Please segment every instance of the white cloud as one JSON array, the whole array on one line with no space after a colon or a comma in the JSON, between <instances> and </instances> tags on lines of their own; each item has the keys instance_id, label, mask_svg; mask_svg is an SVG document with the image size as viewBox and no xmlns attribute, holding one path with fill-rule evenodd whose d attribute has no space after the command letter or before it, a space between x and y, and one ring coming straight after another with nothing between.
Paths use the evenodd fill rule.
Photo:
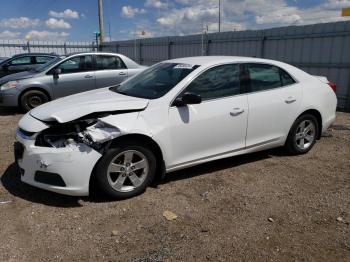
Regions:
<instances>
[{"instance_id":1,"label":"white cloud","mask_svg":"<svg viewBox=\"0 0 350 262\"><path fill-rule=\"evenodd\" d=\"M40 24L40 20L38 19L31 19L27 17L14 17L16 18L12 18L4 19L0 20L0 27L6 28L10 28L17 29L22 28L35 27L39 25Z\"/></svg>"},{"instance_id":2,"label":"white cloud","mask_svg":"<svg viewBox=\"0 0 350 262\"><path fill-rule=\"evenodd\" d=\"M163 9L168 7L168 4L165 2L160 1L162 0L148 0L145 2L145 6L148 7L150 7L154 8Z\"/></svg>"},{"instance_id":3,"label":"white cloud","mask_svg":"<svg viewBox=\"0 0 350 262\"><path fill-rule=\"evenodd\" d=\"M19 39L21 34L20 32L14 32L6 30L2 32L0 32L0 39L10 40L13 39Z\"/></svg>"},{"instance_id":4,"label":"white cloud","mask_svg":"<svg viewBox=\"0 0 350 262\"><path fill-rule=\"evenodd\" d=\"M210 7L206 8L199 6L195 6L193 7L188 7L181 9L175 10L170 13L159 18L157 20L158 23L165 26L172 26L176 24L182 24L185 26L189 26L188 23L195 21L213 21L213 19L218 17L218 9L216 8L212 8Z\"/></svg>"},{"instance_id":5,"label":"white cloud","mask_svg":"<svg viewBox=\"0 0 350 262\"><path fill-rule=\"evenodd\" d=\"M328 0L327 2L323 4L324 7L330 9L338 9L348 7L350 7L350 1L348 0Z\"/></svg>"},{"instance_id":6,"label":"white cloud","mask_svg":"<svg viewBox=\"0 0 350 262\"><path fill-rule=\"evenodd\" d=\"M185 5L186 3L186 5L191 3L191 0L175 0L176 3L177 1L177 3Z\"/></svg>"},{"instance_id":7,"label":"white cloud","mask_svg":"<svg viewBox=\"0 0 350 262\"><path fill-rule=\"evenodd\" d=\"M142 9L136 8L131 7L133 6L123 6L121 10L121 15L124 17L128 18L132 18L137 14L142 14L146 13L146 10L141 8Z\"/></svg>"},{"instance_id":8,"label":"white cloud","mask_svg":"<svg viewBox=\"0 0 350 262\"><path fill-rule=\"evenodd\" d=\"M51 29L70 29L71 27L71 25L67 22L62 19L50 18L45 22L48 28L49 27Z\"/></svg>"},{"instance_id":9,"label":"white cloud","mask_svg":"<svg viewBox=\"0 0 350 262\"><path fill-rule=\"evenodd\" d=\"M239 31L246 30L246 26L245 25L241 23L231 22L226 22L221 24L221 31ZM208 25L208 29L209 33L212 32L218 32L218 23L211 23L209 24Z\"/></svg>"},{"instance_id":10,"label":"white cloud","mask_svg":"<svg viewBox=\"0 0 350 262\"><path fill-rule=\"evenodd\" d=\"M321 3L312 5L305 8L299 1L292 2L285 0L221 0L221 31L237 31L249 29L260 29L292 25L300 25L329 22L350 20L350 17L340 17L341 8L349 6L350 0L322 0ZM177 35L183 35L201 33L203 25L208 26L209 32L218 32L218 0L145 0L145 6L148 8L157 8L156 12L154 16L146 17L136 24L141 28L147 28L154 36ZM125 17L134 17L137 12L133 12L129 10L125 10Z\"/></svg>"},{"instance_id":11,"label":"white cloud","mask_svg":"<svg viewBox=\"0 0 350 262\"><path fill-rule=\"evenodd\" d=\"M28 40L49 40L60 41L64 41L68 38L70 34L66 32L58 32L40 31L33 30L29 32L28 32L25 37Z\"/></svg>"},{"instance_id":12,"label":"white cloud","mask_svg":"<svg viewBox=\"0 0 350 262\"><path fill-rule=\"evenodd\" d=\"M303 8L293 5L288 4L286 0L221 0L221 22L222 20L221 30L225 31L268 28L281 26L296 25L349 20L349 18L340 17L340 11L341 7L349 6L350 0L329 0L313 7ZM160 33L173 34L175 33L181 35L186 34L199 33L203 24L209 25L209 32L217 31L218 27L217 23L218 19L218 0L175 0L182 5L162 10L159 17L156 19L157 23L152 30ZM156 29L157 25L160 28Z\"/></svg>"},{"instance_id":13,"label":"white cloud","mask_svg":"<svg viewBox=\"0 0 350 262\"><path fill-rule=\"evenodd\" d=\"M50 10L48 14L50 16L58 18L75 19L79 19L80 17L79 13L76 11L69 9L67 9L61 12L58 12Z\"/></svg>"}]
</instances>

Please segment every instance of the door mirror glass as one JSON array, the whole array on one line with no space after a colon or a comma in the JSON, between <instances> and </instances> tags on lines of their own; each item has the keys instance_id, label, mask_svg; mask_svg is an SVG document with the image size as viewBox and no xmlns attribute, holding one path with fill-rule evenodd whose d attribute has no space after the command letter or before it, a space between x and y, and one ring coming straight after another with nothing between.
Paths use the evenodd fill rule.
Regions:
<instances>
[{"instance_id":1,"label":"door mirror glass","mask_svg":"<svg viewBox=\"0 0 350 262\"><path fill-rule=\"evenodd\" d=\"M60 68L55 68L52 70L52 74L54 78L58 78L59 76L60 73L61 75L62 71Z\"/></svg>"},{"instance_id":2,"label":"door mirror glass","mask_svg":"<svg viewBox=\"0 0 350 262\"><path fill-rule=\"evenodd\" d=\"M191 104L200 104L202 101L202 99L200 95L190 92L186 92L181 96L175 99L173 105L179 107L179 106L183 106Z\"/></svg>"}]
</instances>

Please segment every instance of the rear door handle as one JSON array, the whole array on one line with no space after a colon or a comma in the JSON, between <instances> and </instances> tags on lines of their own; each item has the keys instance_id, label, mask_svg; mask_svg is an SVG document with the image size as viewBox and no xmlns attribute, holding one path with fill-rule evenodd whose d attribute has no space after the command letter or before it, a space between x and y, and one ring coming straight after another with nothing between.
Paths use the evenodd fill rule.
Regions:
<instances>
[{"instance_id":1,"label":"rear door handle","mask_svg":"<svg viewBox=\"0 0 350 262\"><path fill-rule=\"evenodd\" d=\"M297 100L293 97L289 97L284 101L288 104L295 102Z\"/></svg>"},{"instance_id":2,"label":"rear door handle","mask_svg":"<svg viewBox=\"0 0 350 262\"><path fill-rule=\"evenodd\" d=\"M240 108L234 108L230 113L231 116L237 116L244 112L244 109Z\"/></svg>"},{"instance_id":3,"label":"rear door handle","mask_svg":"<svg viewBox=\"0 0 350 262\"><path fill-rule=\"evenodd\" d=\"M93 75L85 75L84 78L93 78Z\"/></svg>"},{"instance_id":4,"label":"rear door handle","mask_svg":"<svg viewBox=\"0 0 350 262\"><path fill-rule=\"evenodd\" d=\"M119 72L119 75L125 76L127 74L124 72Z\"/></svg>"}]
</instances>

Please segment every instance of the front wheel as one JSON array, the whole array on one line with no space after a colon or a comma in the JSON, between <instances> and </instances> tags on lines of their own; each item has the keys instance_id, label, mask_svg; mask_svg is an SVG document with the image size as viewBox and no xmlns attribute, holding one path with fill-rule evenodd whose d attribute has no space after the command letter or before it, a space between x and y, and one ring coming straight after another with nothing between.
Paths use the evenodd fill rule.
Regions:
<instances>
[{"instance_id":1,"label":"front wheel","mask_svg":"<svg viewBox=\"0 0 350 262\"><path fill-rule=\"evenodd\" d=\"M21 97L20 102L22 109L27 112L34 108L43 104L49 101L49 99L47 95L41 91L37 90L32 90L25 92Z\"/></svg>"},{"instance_id":2,"label":"front wheel","mask_svg":"<svg viewBox=\"0 0 350 262\"><path fill-rule=\"evenodd\" d=\"M101 190L111 197L117 199L123 199L132 197L144 192L146 188L152 181L155 175L156 169L156 159L152 151L142 146L130 143L127 143L120 145L116 148L109 149L96 166L96 179Z\"/></svg>"},{"instance_id":3,"label":"front wheel","mask_svg":"<svg viewBox=\"0 0 350 262\"><path fill-rule=\"evenodd\" d=\"M289 133L285 146L287 150L291 153L296 155L298 154L302 154L306 153L311 150L315 143L316 143L317 135L319 131L318 121L317 121L316 117L310 114L306 114L300 116L294 123Z\"/></svg>"}]
</instances>

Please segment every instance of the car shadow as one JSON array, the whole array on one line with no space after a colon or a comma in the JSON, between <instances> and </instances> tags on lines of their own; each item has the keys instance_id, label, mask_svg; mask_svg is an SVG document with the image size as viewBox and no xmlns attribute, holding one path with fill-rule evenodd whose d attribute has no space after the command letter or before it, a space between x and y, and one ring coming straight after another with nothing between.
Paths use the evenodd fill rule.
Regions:
<instances>
[{"instance_id":1,"label":"car shadow","mask_svg":"<svg viewBox=\"0 0 350 262\"><path fill-rule=\"evenodd\" d=\"M6 190L13 195L31 202L38 203L50 206L71 208L74 207L78 207L82 206L78 201L82 198L62 195L33 187L25 183L21 182L20 176L21 176L15 163L13 163L7 168L1 177L2 184Z\"/></svg>"},{"instance_id":2,"label":"car shadow","mask_svg":"<svg viewBox=\"0 0 350 262\"><path fill-rule=\"evenodd\" d=\"M106 202L111 202L116 200L111 199L97 191L94 186L90 188L90 197L81 197L67 196L36 188L21 182L20 178L20 174L15 163L12 163L6 170L0 179L4 187L10 193L17 197L24 199L31 202L38 203L50 206L71 208L83 206L81 205L80 200L87 202L101 203ZM215 172L262 160L267 159L273 156L287 156L284 150L279 148L275 149L269 150L217 160L195 166L166 174L162 180L151 186L157 189L158 185L166 184L172 181L176 181L204 175Z\"/></svg>"},{"instance_id":3,"label":"car shadow","mask_svg":"<svg viewBox=\"0 0 350 262\"><path fill-rule=\"evenodd\" d=\"M0 107L0 116L7 116L12 115L23 114L24 112L20 109L16 107Z\"/></svg>"},{"instance_id":4,"label":"car shadow","mask_svg":"<svg viewBox=\"0 0 350 262\"><path fill-rule=\"evenodd\" d=\"M289 156L284 149L280 148L273 149L246 154L217 160L208 162L198 165L177 171L166 174L164 178L159 184L165 184L172 181L176 181L180 180L208 174L209 173L217 172L223 170L236 167L250 163L267 159L273 156Z\"/></svg>"}]
</instances>

